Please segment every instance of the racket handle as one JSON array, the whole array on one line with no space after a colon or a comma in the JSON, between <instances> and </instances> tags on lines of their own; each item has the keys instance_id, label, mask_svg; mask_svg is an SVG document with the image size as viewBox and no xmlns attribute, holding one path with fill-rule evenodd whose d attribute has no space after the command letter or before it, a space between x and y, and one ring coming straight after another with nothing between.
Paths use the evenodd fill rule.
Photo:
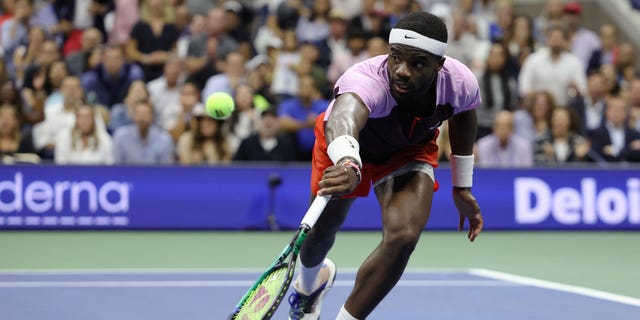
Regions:
<instances>
[{"instance_id":1,"label":"racket handle","mask_svg":"<svg viewBox=\"0 0 640 320\"><path fill-rule=\"evenodd\" d=\"M323 195L321 196L317 196L312 203L307 212L303 218L301 224L306 225L311 229L315 224L319 218L324 209L331 197L330 195Z\"/></svg>"}]
</instances>

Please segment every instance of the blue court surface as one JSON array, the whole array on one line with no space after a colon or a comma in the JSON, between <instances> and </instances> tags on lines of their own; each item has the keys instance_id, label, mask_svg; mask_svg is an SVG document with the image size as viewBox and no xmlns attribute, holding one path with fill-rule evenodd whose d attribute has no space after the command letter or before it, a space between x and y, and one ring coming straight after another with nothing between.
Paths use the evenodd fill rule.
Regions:
<instances>
[{"instance_id":1,"label":"blue court surface","mask_svg":"<svg viewBox=\"0 0 640 320\"><path fill-rule=\"evenodd\" d=\"M225 320L237 301L257 277L260 270L152 270L122 270L0 271L0 320L64 320L107 319L128 320L159 319ZM406 273L396 287L368 319L431 319L435 320L460 319L488 320L541 319L595 319L640 320L640 299L621 296L605 292L570 286L482 269L465 270L411 270ZM354 270L339 271L334 287L326 297L321 318L325 320L333 319L349 292L355 276ZM273 319L287 319L288 302L284 301Z\"/></svg>"}]
</instances>

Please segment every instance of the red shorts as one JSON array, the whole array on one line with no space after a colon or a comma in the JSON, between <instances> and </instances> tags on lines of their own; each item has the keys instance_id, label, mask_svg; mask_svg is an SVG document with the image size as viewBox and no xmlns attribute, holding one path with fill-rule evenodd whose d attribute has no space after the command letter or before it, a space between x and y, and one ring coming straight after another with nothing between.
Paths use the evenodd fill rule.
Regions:
<instances>
[{"instance_id":1,"label":"red shorts","mask_svg":"<svg viewBox=\"0 0 640 320\"><path fill-rule=\"evenodd\" d=\"M368 196L372 184L397 170L405 165L415 161L424 162L435 168L437 167L438 147L436 143L437 132L433 139L426 144L422 145L412 145L404 148L393 154L389 160L383 164L376 164L364 163L362 170L362 180L353 192L345 197L364 197ZM333 164L327 153L327 145L325 135L325 131L324 112L316 118L315 133L316 138L313 150L312 158L311 190L313 195L318 192L319 188L318 184L322 177L325 169ZM437 182L434 181L434 190L437 190Z\"/></svg>"}]
</instances>

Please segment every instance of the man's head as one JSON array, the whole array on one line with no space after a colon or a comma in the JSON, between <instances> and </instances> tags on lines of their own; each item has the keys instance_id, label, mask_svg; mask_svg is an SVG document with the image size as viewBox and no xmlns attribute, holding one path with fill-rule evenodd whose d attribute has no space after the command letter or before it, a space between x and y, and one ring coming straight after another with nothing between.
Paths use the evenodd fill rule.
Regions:
<instances>
[{"instance_id":1,"label":"man's head","mask_svg":"<svg viewBox=\"0 0 640 320\"><path fill-rule=\"evenodd\" d=\"M569 2L564 5L563 10L564 15L563 16L565 22L570 30L575 31L579 29L581 24L582 8L579 2L573 1L574 2Z\"/></svg>"},{"instance_id":2,"label":"man's head","mask_svg":"<svg viewBox=\"0 0 640 320\"><path fill-rule=\"evenodd\" d=\"M109 76L114 77L118 76L125 62L124 50L121 46L117 46L113 45L114 46L108 46L105 50L103 54L103 65L106 71Z\"/></svg>"},{"instance_id":3,"label":"man's head","mask_svg":"<svg viewBox=\"0 0 640 320\"><path fill-rule=\"evenodd\" d=\"M621 128L625 126L626 119L629 115L630 108L628 102L625 98L620 96L612 95L607 100L607 104L605 110L605 117L608 122L617 128Z\"/></svg>"},{"instance_id":4,"label":"man's head","mask_svg":"<svg viewBox=\"0 0 640 320\"><path fill-rule=\"evenodd\" d=\"M600 27L599 32L600 39L602 46L603 50L610 50L618 43L617 36L617 30L615 26L611 24L604 24Z\"/></svg>"},{"instance_id":5,"label":"man's head","mask_svg":"<svg viewBox=\"0 0 640 320\"><path fill-rule=\"evenodd\" d=\"M261 121L259 125L259 133L260 137L264 139L267 138L271 138L276 137L279 131L278 118L277 113L272 109L268 109L263 111L262 112L261 117Z\"/></svg>"},{"instance_id":6,"label":"man's head","mask_svg":"<svg viewBox=\"0 0 640 320\"><path fill-rule=\"evenodd\" d=\"M599 100L603 98L606 94L606 89L605 80L603 76L600 72L592 72L588 77L587 87L589 95L593 100ZM592 101L595 102L597 101Z\"/></svg>"},{"instance_id":7,"label":"man's head","mask_svg":"<svg viewBox=\"0 0 640 320\"><path fill-rule=\"evenodd\" d=\"M640 77L636 77L630 82L629 89L629 95L630 101L633 106L637 106L640 107Z\"/></svg>"},{"instance_id":8,"label":"man's head","mask_svg":"<svg viewBox=\"0 0 640 320\"><path fill-rule=\"evenodd\" d=\"M300 82L298 94L299 98L304 101L310 101L314 99L318 96L318 90L315 81L313 77L309 75L305 75L300 78Z\"/></svg>"},{"instance_id":9,"label":"man's head","mask_svg":"<svg viewBox=\"0 0 640 320\"><path fill-rule=\"evenodd\" d=\"M234 76L238 77L244 75L245 71L245 61L244 57L241 53L237 52L231 52L226 56L225 63L225 73L230 76Z\"/></svg>"},{"instance_id":10,"label":"man's head","mask_svg":"<svg viewBox=\"0 0 640 320\"><path fill-rule=\"evenodd\" d=\"M96 28L92 27L84 30L82 34L81 43L82 50L88 51L102 44L103 38L102 33Z\"/></svg>"},{"instance_id":11,"label":"man's head","mask_svg":"<svg viewBox=\"0 0 640 320\"><path fill-rule=\"evenodd\" d=\"M147 101L140 101L135 104L133 109L132 118L133 122L137 125L140 132L146 134L153 123L154 119L154 111L153 107L151 103Z\"/></svg>"},{"instance_id":12,"label":"man's head","mask_svg":"<svg viewBox=\"0 0 640 320\"><path fill-rule=\"evenodd\" d=\"M64 104L70 106L78 106L83 102L84 98L84 91L80 80L77 76L69 75L62 80L60 91L63 98Z\"/></svg>"},{"instance_id":13,"label":"man's head","mask_svg":"<svg viewBox=\"0 0 640 320\"><path fill-rule=\"evenodd\" d=\"M42 45L41 49L38 53L38 63L43 66L47 66L51 64L51 63L60 59L60 52L58 44L53 40L45 40Z\"/></svg>"},{"instance_id":14,"label":"man's head","mask_svg":"<svg viewBox=\"0 0 640 320\"><path fill-rule=\"evenodd\" d=\"M176 87L177 83L183 69L183 64L181 59L176 55L171 55L165 64L163 68L163 75L167 83L171 87Z\"/></svg>"},{"instance_id":15,"label":"man's head","mask_svg":"<svg viewBox=\"0 0 640 320\"><path fill-rule=\"evenodd\" d=\"M390 46L388 62L388 71L390 79L390 90L396 101L408 100L422 93L431 86L438 72L444 64L444 55L448 38L446 24L436 16L425 12L414 12L399 21L395 28L391 31L389 39Z\"/></svg>"},{"instance_id":16,"label":"man's head","mask_svg":"<svg viewBox=\"0 0 640 320\"><path fill-rule=\"evenodd\" d=\"M497 113L494 120L493 127L493 131L494 135L499 139L500 144L504 146L507 145L512 134L513 130L513 116L511 112L503 110Z\"/></svg>"},{"instance_id":17,"label":"man's head","mask_svg":"<svg viewBox=\"0 0 640 320\"><path fill-rule=\"evenodd\" d=\"M553 55L557 55L564 51L568 48L568 31L563 25L559 24L554 24L547 29L547 44L550 50Z\"/></svg>"}]
</instances>

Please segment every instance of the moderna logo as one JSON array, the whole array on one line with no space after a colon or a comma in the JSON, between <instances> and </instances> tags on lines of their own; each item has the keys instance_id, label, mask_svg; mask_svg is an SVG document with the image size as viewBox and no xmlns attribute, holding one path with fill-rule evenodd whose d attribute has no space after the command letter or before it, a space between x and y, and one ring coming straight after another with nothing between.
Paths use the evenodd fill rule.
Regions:
<instances>
[{"instance_id":1,"label":"moderna logo","mask_svg":"<svg viewBox=\"0 0 640 320\"><path fill-rule=\"evenodd\" d=\"M35 180L25 184L22 172L16 172L12 180L0 180L0 213L9 213L26 211L36 213L43 213L52 210L56 212L70 212L75 213L84 211L95 212L99 210L109 213L123 213L129 211L130 191L130 184L123 182L109 181L99 186L89 181L57 181L52 183L41 180Z\"/></svg>"},{"instance_id":2,"label":"moderna logo","mask_svg":"<svg viewBox=\"0 0 640 320\"><path fill-rule=\"evenodd\" d=\"M599 221L608 225L617 225L627 222L631 224L640 224L640 178L629 178L626 182L626 190L612 187L608 187L601 190L597 189L596 178L582 178L580 182L580 190L569 187L564 187L554 190L544 181L537 178L527 177L525 178L515 178L514 185L516 222L520 224L535 224L543 222L550 216L562 225L595 224Z\"/></svg>"}]
</instances>

